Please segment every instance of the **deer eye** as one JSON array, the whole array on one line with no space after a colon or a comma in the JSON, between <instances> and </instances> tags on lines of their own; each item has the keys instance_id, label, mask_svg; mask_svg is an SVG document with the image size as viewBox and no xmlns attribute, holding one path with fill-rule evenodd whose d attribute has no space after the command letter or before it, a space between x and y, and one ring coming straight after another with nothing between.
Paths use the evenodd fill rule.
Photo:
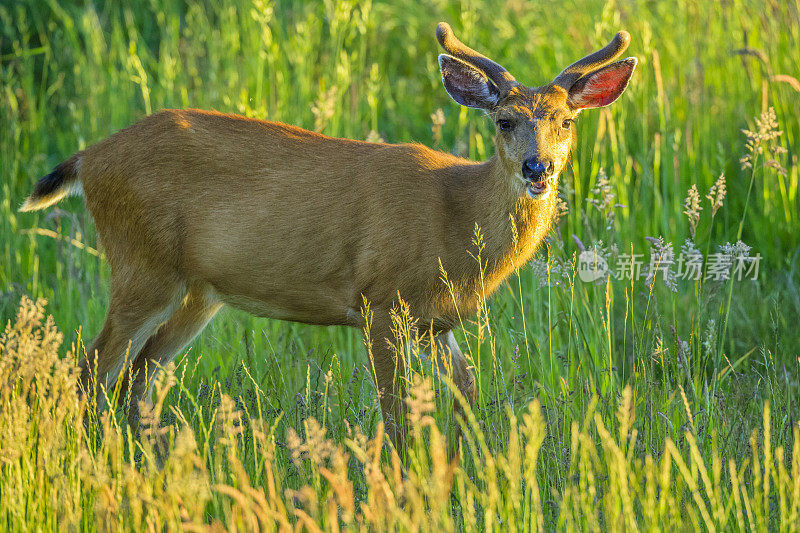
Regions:
<instances>
[{"instance_id":1,"label":"deer eye","mask_svg":"<svg viewBox=\"0 0 800 533\"><path fill-rule=\"evenodd\" d=\"M501 119L497 121L497 123L498 128L502 131L509 131L512 129L513 125L511 121L507 119Z\"/></svg>"},{"instance_id":2,"label":"deer eye","mask_svg":"<svg viewBox=\"0 0 800 533\"><path fill-rule=\"evenodd\" d=\"M562 123L562 128L567 129L569 129L571 126L573 122L573 120L571 119L565 119Z\"/></svg>"}]
</instances>

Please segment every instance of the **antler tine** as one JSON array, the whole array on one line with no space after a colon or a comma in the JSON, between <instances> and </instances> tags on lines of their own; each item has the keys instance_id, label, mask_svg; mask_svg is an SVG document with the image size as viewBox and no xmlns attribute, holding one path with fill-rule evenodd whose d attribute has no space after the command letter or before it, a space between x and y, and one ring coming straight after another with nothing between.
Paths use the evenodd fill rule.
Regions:
<instances>
[{"instance_id":1,"label":"antler tine","mask_svg":"<svg viewBox=\"0 0 800 533\"><path fill-rule=\"evenodd\" d=\"M498 87L502 91L507 91L514 86L518 84L513 76L502 66L464 44L456 38L449 24L441 21L437 26L436 32L438 40L444 50L449 54L457 58L465 61L481 69Z\"/></svg>"},{"instance_id":2,"label":"antler tine","mask_svg":"<svg viewBox=\"0 0 800 533\"><path fill-rule=\"evenodd\" d=\"M569 90L575 82L583 76L610 63L620 56L627 48L630 42L630 34L625 31L619 31L614 37L610 43L603 48L585 57L564 69L554 80L552 84Z\"/></svg>"}]
</instances>

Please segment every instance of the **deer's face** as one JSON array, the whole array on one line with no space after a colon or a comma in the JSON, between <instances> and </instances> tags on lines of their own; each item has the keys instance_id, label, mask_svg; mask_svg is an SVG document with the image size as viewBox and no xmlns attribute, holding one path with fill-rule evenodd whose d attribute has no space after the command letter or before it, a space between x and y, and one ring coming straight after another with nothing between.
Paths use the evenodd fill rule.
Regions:
<instances>
[{"instance_id":1,"label":"deer's face","mask_svg":"<svg viewBox=\"0 0 800 533\"><path fill-rule=\"evenodd\" d=\"M507 173L513 177L514 186L533 199L541 199L551 192L558 176L566 164L572 143L573 128L572 123L578 113L568 105L566 90L556 87L533 89L520 85L513 88L495 107L490 114L496 126L496 151Z\"/></svg>"},{"instance_id":2,"label":"deer's face","mask_svg":"<svg viewBox=\"0 0 800 533\"><path fill-rule=\"evenodd\" d=\"M551 84L540 87L527 87L520 84L501 66L464 45L457 40L447 24L441 22L437 28L437 36L444 49L452 55L439 55L439 64L445 88L450 96L461 105L483 109L494 121L497 129L496 144L497 155L513 187L533 200L543 200L555 187L557 178L567 162L573 138L572 123L582 109L606 106L615 101L626 88L637 62L635 57L613 62L627 47L630 37L626 32L619 32L609 45L566 68Z\"/></svg>"}]
</instances>

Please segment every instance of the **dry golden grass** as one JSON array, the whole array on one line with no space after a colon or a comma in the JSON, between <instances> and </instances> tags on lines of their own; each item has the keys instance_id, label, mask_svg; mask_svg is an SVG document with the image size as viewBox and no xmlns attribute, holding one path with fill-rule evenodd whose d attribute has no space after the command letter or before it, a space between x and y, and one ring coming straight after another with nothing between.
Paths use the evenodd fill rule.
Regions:
<instances>
[{"instance_id":1,"label":"dry golden grass","mask_svg":"<svg viewBox=\"0 0 800 533\"><path fill-rule=\"evenodd\" d=\"M45 320L45 302L23 298L14 324L9 323L0 339L0 517L7 529L132 531L193 530L435 530L442 531L543 530L546 505L558 507L557 527L569 530L753 529L789 531L800 527L800 426L795 425L792 449L771 443L768 405L764 411L764 433L751 435L752 457L738 464L713 452L710 464L703 460L691 427L680 444L668 439L657 457L636 452L635 412L630 388L624 390L619 401L616 431L608 428L590 405L582 424L572 422L569 472L560 495L540 492L539 452L547 433L539 402L533 401L519 418L509 410L510 432L505 452L491 452L474 416L469 412L461 456L449 460L445 439L431 415L434 391L430 378L417 378L407 403L413 443L405 463L388 445L380 424L374 437L366 436L360 427L348 428L344 443L335 443L317 421L309 418L302 428L288 430L284 445L277 447L276 420L248 417L224 392L215 411L201 414L199 433L188 420L197 413L183 413L166 402L170 390L181 385L172 366L163 373L137 436L119 422L111 409L92 417L76 391L77 372L72 348L63 359L57 353L63 338L50 317ZM309 481L296 489L286 481L288 461ZM472 478L464 465L476 464Z\"/></svg>"}]
</instances>

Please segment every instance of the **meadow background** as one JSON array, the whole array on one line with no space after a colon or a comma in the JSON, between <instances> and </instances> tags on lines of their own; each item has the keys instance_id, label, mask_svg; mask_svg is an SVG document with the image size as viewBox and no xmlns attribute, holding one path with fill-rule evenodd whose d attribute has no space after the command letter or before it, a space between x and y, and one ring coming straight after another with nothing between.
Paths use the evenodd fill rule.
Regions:
<instances>
[{"instance_id":1,"label":"meadow background","mask_svg":"<svg viewBox=\"0 0 800 533\"><path fill-rule=\"evenodd\" d=\"M800 131L800 4L796 0L656 1L354 1L95 1L0 1L0 321L8 326L0 344L0 524L5 529L281 528L464 529L799 529L800 525L799 353L800 251L797 238ZM124 406L81 424L87 408L74 393L72 368L83 341L98 334L108 301L108 273L90 216L78 198L37 214L16 212L36 180L69 155L160 108L198 107L287 122L331 135L390 142L417 142L476 159L491 157L493 126L480 112L457 107L442 89L436 59L435 23L448 20L460 39L501 63L526 85L545 84L570 62L605 44L619 28L629 30L639 64L626 94L610 108L582 113L571 166L561 177L564 210L546 247L471 318L457 337L472 359L479 379L479 399L457 462L447 462L444 439L455 442L450 388L411 347L415 446L403 463L381 444L380 413L360 332L258 319L232 309L221 312L170 372L142 433L134 436L120 421ZM688 238L701 253L737 255L745 242L760 257L758 280L738 281L645 279L584 283L576 275L574 257L585 246L616 264L624 253L649 253L671 243L677 255ZM108 393L124 405L124 390ZM46 308L23 299L47 298ZM719 197L722 174L727 194Z\"/></svg>"}]
</instances>

